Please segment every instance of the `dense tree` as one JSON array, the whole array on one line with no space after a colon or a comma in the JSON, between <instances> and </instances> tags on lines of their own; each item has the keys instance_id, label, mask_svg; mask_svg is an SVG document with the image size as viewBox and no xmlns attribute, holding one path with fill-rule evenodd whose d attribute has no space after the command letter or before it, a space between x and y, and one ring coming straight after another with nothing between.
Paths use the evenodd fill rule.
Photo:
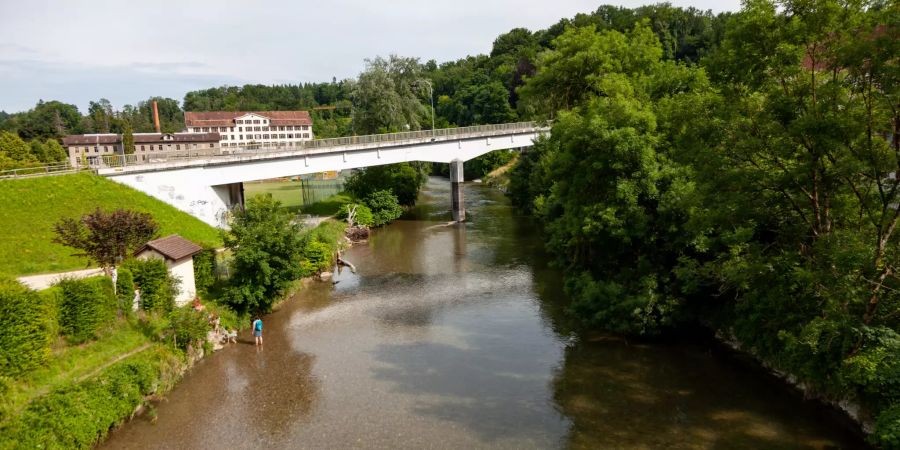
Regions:
<instances>
[{"instance_id":1,"label":"dense tree","mask_svg":"<svg viewBox=\"0 0 900 450\"><path fill-rule=\"evenodd\" d=\"M109 133L111 128L112 122L114 118L113 108L109 100L102 98L97 102L89 101L88 114L89 127L96 133Z\"/></svg>"},{"instance_id":2,"label":"dense tree","mask_svg":"<svg viewBox=\"0 0 900 450\"><path fill-rule=\"evenodd\" d=\"M271 194L256 196L248 200L245 209L236 209L230 224L230 230L224 233L225 246L233 252L232 276L224 294L224 299L239 312L268 312L276 300L283 295L290 284L302 274L302 268L300 262L304 243L299 232L299 225L292 223L291 213L280 207L280 203L272 199Z\"/></svg>"},{"instance_id":3,"label":"dense tree","mask_svg":"<svg viewBox=\"0 0 900 450\"><path fill-rule=\"evenodd\" d=\"M56 101L43 102L39 101L35 108L21 115L18 119L17 133L24 139L28 140L33 139L60 138L68 134L75 134L83 132L82 118L76 106Z\"/></svg>"},{"instance_id":4,"label":"dense tree","mask_svg":"<svg viewBox=\"0 0 900 450\"><path fill-rule=\"evenodd\" d=\"M389 191L398 198L400 204L408 206L414 204L418 195L419 189L426 180L427 168L415 166L409 162L396 164L369 167L356 172L345 183L346 190L359 198L364 198L376 191Z\"/></svg>"},{"instance_id":5,"label":"dense tree","mask_svg":"<svg viewBox=\"0 0 900 450\"><path fill-rule=\"evenodd\" d=\"M103 211L98 209L79 218L62 218L54 225L55 237L53 241L81 251L80 255L88 258L103 267L113 267L132 255L136 250L157 235L159 227L149 214L130 210L120 209L110 212Z\"/></svg>"},{"instance_id":6,"label":"dense tree","mask_svg":"<svg viewBox=\"0 0 900 450\"><path fill-rule=\"evenodd\" d=\"M422 92L428 92L423 83L422 68L417 59L400 57L392 55L387 59L380 57L366 61L366 69L359 77L352 90L354 127L357 134L369 134L415 130L419 130L427 112L419 98Z\"/></svg>"},{"instance_id":7,"label":"dense tree","mask_svg":"<svg viewBox=\"0 0 900 450\"><path fill-rule=\"evenodd\" d=\"M3 131L5 132L0 132L0 154L2 154L6 157L18 162L24 162L34 159L31 153L30 145L13 133Z\"/></svg>"},{"instance_id":8,"label":"dense tree","mask_svg":"<svg viewBox=\"0 0 900 450\"><path fill-rule=\"evenodd\" d=\"M135 152L135 148L133 130L131 124L128 122L126 122L124 127L123 138L122 136L123 146L123 150L125 154L132 154Z\"/></svg>"},{"instance_id":9,"label":"dense tree","mask_svg":"<svg viewBox=\"0 0 900 450\"><path fill-rule=\"evenodd\" d=\"M871 2L754 0L728 22L724 40L719 22L693 22L668 6L630 11L604 7L601 14L578 16L556 32L551 49L540 56L536 73L520 91L524 104L534 112L557 116L551 135L520 156L509 185L514 203L534 212L546 224L548 246L568 269L566 288L573 297L572 312L595 326L631 333L649 333L693 319L737 340L766 362L830 397L858 399L877 421L873 442L886 447L900 445L900 389L900 279L897 275L900 177L900 115L897 103L900 7L895 3ZM651 18L625 35L617 35L618 22ZM671 62L704 56L703 69ZM681 40L678 29L710 40Z\"/></svg>"},{"instance_id":10,"label":"dense tree","mask_svg":"<svg viewBox=\"0 0 900 450\"><path fill-rule=\"evenodd\" d=\"M67 160L67 155L66 151L60 143L55 139L48 138L44 143L44 159L40 159L41 161L49 164L54 163L63 162Z\"/></svg>"}]
</instances>

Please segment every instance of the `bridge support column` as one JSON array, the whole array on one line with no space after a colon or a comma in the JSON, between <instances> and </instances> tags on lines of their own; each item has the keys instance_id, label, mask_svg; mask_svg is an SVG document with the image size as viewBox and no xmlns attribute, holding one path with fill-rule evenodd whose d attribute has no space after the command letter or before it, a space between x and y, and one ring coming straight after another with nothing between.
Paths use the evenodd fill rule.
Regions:
<instances>
[{"instance_id":1,"label":"bridge support column","mask_svg":"<svg viewBox=\"0 0 900 450\"><path fill-rule=\"evenodd\" d=\"M453 220L457 222L462 222L466 220L465 213L463 190L464 173L463 168L463 161L457 159L450 162L451 196L451 207Z\"/></svg>"}]
</instances>

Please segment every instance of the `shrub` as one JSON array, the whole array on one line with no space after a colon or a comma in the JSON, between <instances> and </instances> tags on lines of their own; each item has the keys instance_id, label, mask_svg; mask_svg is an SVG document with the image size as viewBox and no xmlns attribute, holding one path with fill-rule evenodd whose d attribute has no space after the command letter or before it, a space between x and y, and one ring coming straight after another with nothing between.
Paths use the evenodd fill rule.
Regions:
<instances>
[{"instance_id":1,"label":"shrub","mask_svg":"<svg viewBox=\"0 0 900 450\"><path fill-rule=\"evenodd\" d=\"M380 226L399 218L403 211L396 196L389 191L382 190L371 193L365 200L366 205L370 208L373 216L373 226Z\"/></svg>"},{"instance_id":2,"label":"shrub","mask_svg":"<svg viewBox=\"0 0 900 450\"><path fill-rule=\"evenodd\" d=\"M173 310L175 298L179 291L178 285L181 281L170 275L163 259L150 258L148 259L132 259L124 262L122 266L133 273L134 281L140 291L141 309L148 311L154 311L167 312Z\"/></svg>"},{"instance_id":3,"label":"shrub","mask_svg":"<svg viewBox=\"0 0 900 450\"><path fill-rule=\"evenodd\" d=\"M302 259L301 266L303 271L303 275L307 276L325 270L331 267L333 251L331 246L323 242L312 239L308 239L303 248L302 253Z\"/></svg>"},{"instance_id":4,"label":"shrub","mask_svg":"<svg viewBox=\"0 0 900 450\"><path fill-rule=\"evenodd\" d=\"M131 271L125 268L117 268L116 295L120 310L126 313L131 312L134 293L134 277Z\"/></svg>"},{"instance_id":5,"label":"shrub","mask_svg":"<svg viewBox=\"0 0 900 450\"><path fill-rule=\"evenodd\" d=\"M95 338L97 332L103 324L113 319L116 306L116 301L112 291L112 284L110 279L106 277L94 277L96 278L78 280L72 279L63 279L57 285L61 291L59 307L59 319L62 332L72 343L79 343Z\"/></svg>"},{"instance_id":6,"label":"shrub","mask_svg":"<svg viewBox=\"0 0 900 450\"><path fill-rule=\"evenodd\" d=\"M0 375L13 376L27 371L43 363L50 355L51 333L50 322L46 313L48 308L43 298L34 291L13 280L0 279Z\"/></svg>"},{"instance_id":7,"label":"shrub","mask_svg":"<svg viewBox=\"0 0 900 450\"><path fill-rule=\"evenodd\" d=\"M364 204L355 203L351 203L343 206L336 217L341 220L346 220L351 209L355 207L354 223L351 225L370 227L374 225L374 219L373 214L370 208Z\"/></svg>"},{"instance_id":8,"label":"shrub","mask_svg":"<svg viewBox=\"0 0 900 450\"><path fill-rule=\"evenodd\" d=\"M197 311L190 306L180 308L176 308L168 314L169 324L169 330L175 339L176 346L182 350L187 350L188 346L205 342L207 334L210 329L206 313Z\"/></svg>"},{"instance_id":9,"label":"shrub","mask_svg":"<svg viewBox=\"0 0 900 450\"><path fill-rule=\"evenodd\" d=\"M204 292L216 282L216 253L215 249L206 249L193 256L193 264L196 289L200 292Z\"/></svg>"},{"instance_id":10,"label":"shrub","mask_svg":"<svg viewBox=\"0 0 900 450\"><path fill-rule=\"evenodd\" d=\"M81 383L60 388L34 400L20 414L0 427L0 448L89 448L104 438L111 428L130 416L138 405L142 404L146 395L161 391L171 385L175 378L173 369L179 362L170 352L163 349L141 353L108 368L95 377Z\"/></svg>"}]
</instances>

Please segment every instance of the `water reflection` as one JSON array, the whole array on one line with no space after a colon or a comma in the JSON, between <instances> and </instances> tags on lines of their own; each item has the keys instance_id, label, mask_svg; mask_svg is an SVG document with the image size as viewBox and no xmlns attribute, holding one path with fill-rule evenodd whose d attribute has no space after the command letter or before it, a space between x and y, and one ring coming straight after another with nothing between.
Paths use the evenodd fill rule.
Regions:
<instances>
[{"instance_id":1,"label":"water reflection","mask_svg":"<svg viewBox=\"0 0 900 450\"><path fill-rule=\"evenodd\" d=\"M266 346L259 352L251 345L235 345L201 363L159 408L157 425L139 419L114 433L109 448L760 448L852 448L860 443L821 417L814 408L785 394L777 385L731 365L698 344L640 345L602 336L578 340L567 317L559 271L549 267L542 240L531 220L514 213L501 193L479 185L467 185L465 195L471 221L449 226L449 182L432 178L420 202L399 221L373 233L367 245L355 247L343 255L357 266L359 272L339 271L332 282L313 282L295 299L266 319Z\"/></svg>"}]
</instances>

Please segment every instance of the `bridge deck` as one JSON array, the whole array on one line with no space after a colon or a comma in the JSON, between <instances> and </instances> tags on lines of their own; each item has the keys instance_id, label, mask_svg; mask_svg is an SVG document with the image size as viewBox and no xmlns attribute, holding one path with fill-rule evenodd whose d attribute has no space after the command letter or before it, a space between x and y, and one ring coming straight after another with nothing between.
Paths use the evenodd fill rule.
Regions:
<instances>
[{"instance_id":1,"label":"bridge deck","mask_svg":"<svg viewBox=\"0 0 900 450\"><path fill-rule=\"evenodd\" d=\"M408 132L358 136L315 140L299 142L294 146L287 146L256 148L222 148L207 150L201 149L154 153L144 160L141 154L117 155L105 155L94 168L104 175L153 170L161 170L185 167L238 163L249 161L307 156L370 149L385 148L481 138L498 137L542 132L546 129L533 122L513 123Z\"/></svg>"}]
</instances>

